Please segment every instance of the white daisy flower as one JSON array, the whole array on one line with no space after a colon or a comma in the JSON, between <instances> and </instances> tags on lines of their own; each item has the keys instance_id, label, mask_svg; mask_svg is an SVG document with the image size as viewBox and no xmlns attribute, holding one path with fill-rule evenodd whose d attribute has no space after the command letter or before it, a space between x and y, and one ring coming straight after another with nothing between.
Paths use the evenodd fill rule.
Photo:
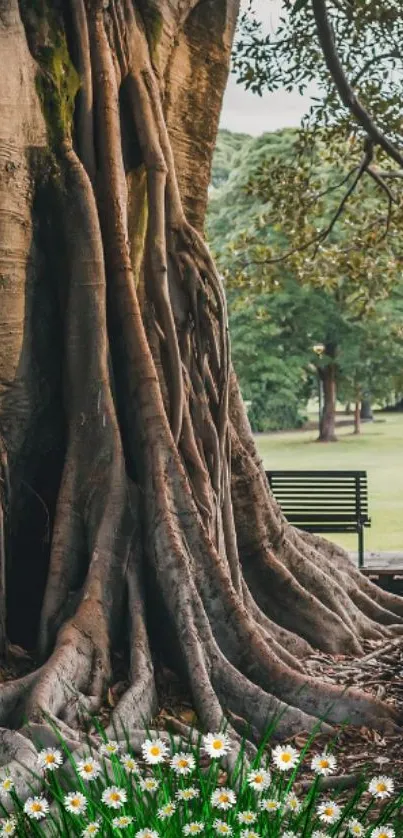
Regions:
<instances>
[{"instance_id":1,"label":"white daisy flower","mask_svg":"<svg viewBox=\"0 0 403 838\"><path fill-rule=\"evenodd\" d=\"M157 814L159 818L164 819L170 818L174 813L176 809L176 804L173 802L168 802L163 806L158 809Z\"/></svg>"},{"instance_id":2,"label":"white daisy flower","mask_svg":"<svg viewBox=\"0 0 403 838\"><path fill-rule=\"evenodd\" d=\"M285 807L287 811L298 812L300 811L302 804L298 798L294 793L290 792L285 799Z\"/></svg>"},{"instance_id":3,"label":"white daisy flower","mask_svg":"<svg viewBox=\"0 0 403 838\"><path fill-rule=\"evenodd\" d=\"M232 836L233 832L232 827L225 822L219 819L215 819L213 823L213 828L219 835Z\"/></svg>"},{"instance_id":4,"label":"white daisy flower","mask_svg":"<svg viewBox=\"0 0 403 838\"><path fill-rule=\"evenodd\" d=\"M222 787L214 791L211 796L211 806L219 808L225 810L230 809L236 802L236 798L235 794L232 789L226 787Z\"/></svg>"},{"instance_id":5,"label":"white daisy flower","mask_svg":"<svg viewBox=\"0 0 403 838\"><path fill-rule=\"evenodd\" d=\"M245 829L247 830L242 830L240 834L240 838L260 838L260 834L253 830Z\"/></svg>"},{"instance_id":6,"label":"white daisy flower","mask_svg":"<svg viewBox=\"0 0 403 838\"><path fill-rule=\"evenodd\" d=\"M336 768L337 764L336 758L331 754L324 752L324 753L314 756L311 762L311 768L315 773L326 776L334 772Z\"/></svg>"},{"instance_id":7,"label":"white daisy flower","mask_svg":"<svg viewBox=\"0 0 403 838\"><path fill-rule=\"evenodd\" d=\"M1 822L1 827L0 836L14 836L16 833L17 823L14 817L6 819Z\"/></svg>"},{"instance_id":8,"label":"white daisy flower","mask_svg":"<svg viewBox=\"0 0 403 838\"><path fill-rule=\"evenodd\" d=\"M147 791L151 793L156 791L160 785L160 781L152 777L147 777L139 779L139 785L143 791Z\"/></svg>"},{"instance_id":9,"label":"white daisy flower","mask_svg":"<svg viewBox=\"0 0 403 838\"><path fill-rule=\"evenodd\" d=\"M213 758L218 758L226 754L230 749L230 744L228 736L223 733L209 733L205 736L203 736L203 750L209 754Z\"/></svg>"},{"instance_id":10,"label":"white daisy flower","mask_svg":"<svg viewBox=\"0 0 403 838\"><path fill-rule=\"evenodd\" d=\"M257 814L249 810L245 810L247 811L239 812L237 815L237 819L239 823L244 824L251 824L255 822L257 818Z\"/></svg>"},{"instance_id":11,"label":"white daisy flower","mask_svg":"<svg viewBox=\"0 0 403 838\"><path fill-rule=\"evenodd\" d=\"M371 831L371 838L395 838L395 832L393 828L389 826L380 826Z\"/></svg>"},{"instance_id":12,"label":"white daisy flower","mask_svg":"<svg viewBox=\"0 0 403 838\"><path fill-rule=\"evenodd\" d=\"M268 770L261 769L250 771L247 776L247 781L249 785L257 791L262 791L270 786L271 780L271 772Z\"/></svg>"},{"instance_id":13,"label":"white daisy flower","mask_svg":"<svg viewBox=\"0 0 403 838\"><path fill-rule=\"evenodd\" d=\"M129 753L125 753L120 757L120 761L126 772L130 774L139 774L140 770L137 762Z\"/></svg>"},{"instance_id":14,"label":"white daisy flower","mask_svg":"<svg viewBox=\"0 0 403 838\"><path fill-rule=\"evenodd\" d=\"M329 837L328 833L327 833L322 830L315 830L312 834L311 838L329 838Z\"/></svg>"},{"instance_id":15,"label":"white daisy flower","mask_svg":"<svg viewBox=\"0 0 403 838\"><path fill-rule=\"evenodd\" d=\"M86 758L77 761L76 765L78 774L83 780L88 781L94 780L98 777L102 770L100 763L91 757Z\"/></svg>"},{"instance_id":16,"label":"white daisy flower","mask_svg":"<svg viewBox=\"0 0 403 838\"><path fill-rule=\"evenodd\" d=\"M176 797L178 800L187 801L195 798L199 796L199 790L192 786L185 789L181 789L176 792Z\"/></svg>"},{"instance_id":17,"label":"white daisy flower","mask_svg":"<svg viewBox=\"0 0 403 838\"><path fill-rule=\"evenodd\" d=\"M192 754L182 753L176 753L170 760L170 764L175 773L182 775L186 775L190 773L194 770L196 763L194 756Z\"/></svg>"},{"instance_id":18,"label":"white daisy flower","mask_svg":"<svg viewBox=\"0 0 403 838\"><path fill-rule=\"evenodd\" d=\"M48 748L40 751L37 758L39 768L44 771L54 771L61 765L63 761L63 757L61 751L57 749Z\"/></svg>"},{"instance_id":19,"label":"white daisy flower","mask_svg":"<svg viewBox=\"0 0 403 838\"><path fill-rule=\"evenodd\" d=\"M204 829L204 824L200 822L191 822L183 827L183 831L184 835L188 836L191 835L197 835L201 833Z\"/></svg>"},{"instance_id":20,"label":"white daisy flower","mask_svg":"<svg viewBox=\"0 0 403 838\"><path fill-rule=\"evenodd\" d=\"M327 800L319 804L317 810L319 817L323 822L331 824L337 821L340 816L342 811L340 806L336 803L331 800Z\"/></svg>"},{"instance_id":21,"label":"white daisy flower","mask_svg":"<svg viewBox=\"0 0 403 838\"><path fill-rule=\"evenodd\" d=\"M394 782L392 778L383 775L373 778L370 782L368 788L370 793L377 798L383 799L389 797L394 791Z\"/></svg>"},{"instance_id":22,"label":"white daisy flower","mask_svg":"<svg viewBox=\"0 0 403 838\"><path fill-rule=\"evenodd\" d=\"M292 831L290 830L281 834L281 838L296 838L296 834Z\"/></svg>"},{"instance_id":23,"label":"white daisy flower","mask_svg":"<svg viewBox=\"0 0 403 838\"><path fill-rule=\"evenodd\" d=\"M40 820L46 817L46 816L49 811L49 805L47 800L43 797L31 797L26 800L24 807L24 812L31 818L35 820Z\"/></svg>"},{"instance_id":24,"label":"white daisy flower","mask_svg":"<svg viewBox=\"0 0 403 838\"><path fill-rule=\"evenodd\" d=\"M363 825L355 818L349 820L348 824L348 828L351 835L356 836L359 838L364 835L365 830Z\"/></svg>"},{"instance_id":25,"label":"white daisy flower","mask_svg":"<svg viewBox=\"0 0 403 838\"><path fill-rule=\"evenodd\" d=\"M156 764L163 762L168 752L167 745L160 739L158 738L154 740L146 740L141 747L143 757L148 764Z\"/></svg>"},{"instance_id":26,"label":"white daisy flower","mask_svg":"<svg viewBox=\"0 0 403 838\"><path fill-rule=\"evenodd\" d=\"M84 838L90 838L90 836L98 834L100 827L99 823L98 821L94 821L89 823L88 823L84 830L82 832L82 836L84 836Z\"/></svg>"},{"instance_id":27,"label":"white daisy flower","mask_svg":"<svg viewBox=\"0 0 403 838\"><path fill-rule=\"evenodd\" d=\"M132 816L122 815L124 816L119 816L112 819L112 827L122 829L126 828L132 824L133 820L134 820Z\"/></svg>"},{"instance_id":28,"label":"white daisy flower","mask_svg":"<svg viewBox=\"0 0 403 838\"><path fill-rule=\"evenodd\" d=\"M11 792L14 787L14 782L10 776L5 776L0 782L0 792L2 796Z\"/></svg>"},{"instance_id":29,"label":"white daisy flower","mask_svg":"<svg viewBox=\"0 0 403 838\"><path fill-rule=\"evenodd\" d=\"M85 797L82 793L78 792L71 792L64 797L64 803L65 807L68 812L80 815L84 812L87 806L87 801Z\"/></svg>"},{"instance_id":30,"label":"white daisy flower","mask_svg":"<svg viewBox=\"0 0 403 838\"><path fill-rule=\"evenodd\" d=\"M127 793L125 789L120 788L116 786L112 786L105 789L102 794L101 798L104 803L110 808L115 809L119 809L127 800Z\"/></svg>"},{"instance_id":31,"label":"white daisy flower","mask_svg":"<svg viewBox=\"0 0 403 838\"><path fill-rule=\"evenodd\" d=\"M271 813L278 811L281 807L281 803L274 799L269 798L265 798L260 801L260 808L264 811Z\"/></svg>"},{"instance_id":32,"label":"white daisy flower","mask_svg":"<svg viewBox=\"0 0 403 838\"><path fill-rule=\"evenodd\" d=\"M159 834L157 831L146 828L140 830L135 833L135 838L159 838Z\"/></svg>"},{"instance_id":33,"label":"white daisy flower","mask_svg":"<svg viewBox=\"0 0 403 838\"><path fill-rule=\"evenodd\" d=\"M272 756L273 760L277 768L281 771L288 771L294 768L298 761L299 753L293 746L282 746L278 745L273 749Z\"/></svg>"},{"instance_id":34,"label":"white daisy flower","mask_svg":"<svg viewBox=\"0 0 403 838\"><path fill-rule=\"evenodd\" d=\"M101 744L99 751L101 755L109 757L113 755L117 755L119 753L120 747L119 743L114 740L109 740Z\"/></svg>"}]
</instances>

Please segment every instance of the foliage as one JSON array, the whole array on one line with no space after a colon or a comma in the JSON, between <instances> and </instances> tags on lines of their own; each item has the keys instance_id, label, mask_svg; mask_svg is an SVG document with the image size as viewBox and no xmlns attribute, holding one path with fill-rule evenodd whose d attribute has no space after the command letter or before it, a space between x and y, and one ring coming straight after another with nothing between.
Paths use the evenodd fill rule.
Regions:
<instances>
[{"instance_id":1,"label":"foliage","mask_svg":"<svg viewBox=\"0 0 403 838\"><path fill-rule=\"evenodd\" d=\"M240 83L257 93L284 87L288 90L298 89L301 93L314 82L317 92L308 121L312 125L324 127L343 139L353 134L362 138L364 132L353 123L350 110L342 104L326 65L326 61L319 44L313 10L311 2L298 4L293 0L283 0L281 21L275 32L266 33L265 28L253 13L253 6L243 15L234 49L234 70ZM327 8L342 65L353 89L359 91L360 99L380 129L399 145L401 133L401 75L403 67L403 16L400 0L369 0L353 3L348 0L327 0Z\"/></svg>"},{"instance_id":2,"label":"foliage","mask_svg":"<svg viewBox=\"0 0 403 838\"><path fill-rule=\"evenodd\" d=\"M225 732L197 736L197 745L181 737L177 742L151 734L142 745L143 758L137 762L129 745L107 740L104 732L101 754L89 745L87 755L78 761L60 736L59 748L39 749L36 794L23 802L14 788L12 774L1 778L1 835L32 836L70 834L108 836L125 834L137 838L176 838L180 835L201 834L205 836L230 835L236 838L257 838L264 833L273 837L302 834L308 838L330 834L336 838L350 834L392 838L398 834L399 812L403 802L403 794L395 793L393 777L372 776L367 765L358 777L354 789L346 796L342 786L331 793L321 790L321 778L338 771L334 741L324 751L319 750L313 733L300 751L289 745L267 748L268 742L275 731L274 721L259 747L255 761L245 770L243 744L232 779L233 788L223 770L229 747ZM310 783L304 795L295 794L294 783L298 780L302 769L310 773Z\"/></svg>"},{"instance_id":3,"label":"foliage","mask_svg":"<svg viewBox=\"0 0 403 838\"><path fill-rule=\"evenodd\" d=\"M253 431L265 431L297 427L306 419L304 406L309 396L311 385L308 355L300 334L295 334L295 315L298 305L290 306L291 288L272 296L264 294L255 297L234 293L229 295L232 342L232 357L246 402L250 404L248 412Z\"/></svg>"},{"instance_id":4,"label":"foliage","mask_svg":"<svg viewBox=\"0 0 403 838\"><path fill-rule=\"evenodd\" d=\"M245 398L252 401L250 416L254 430L286 427L292 422L299 424L308 396L317 389L313 368L333 361L325 354L318 358L312 349L315 344L331 345L336 351L339 387L344 394L351 391L351 382L364 375L360 393L368 390L365 379L374 381L374 397L385 399L399 376L401 352L399 337L403 317L398 304L402 218L401 200L397 201L392 213L388 214L383 192L375 181L360 181L337 222L322 241L318 236L332 225L344 193L343 160L356 153L349 142L336 150L313 138L305 137L303 147L298 132L287 130L255 139L238 137L235 143L228 131L219 137L217 153L221 173L226 152L229 172L221 186L212 190L208 220L208 236L229 288L230 322L235 366ZM388 375L382 373L382 357L388 357Z\"/></svg>"}]
</instances>

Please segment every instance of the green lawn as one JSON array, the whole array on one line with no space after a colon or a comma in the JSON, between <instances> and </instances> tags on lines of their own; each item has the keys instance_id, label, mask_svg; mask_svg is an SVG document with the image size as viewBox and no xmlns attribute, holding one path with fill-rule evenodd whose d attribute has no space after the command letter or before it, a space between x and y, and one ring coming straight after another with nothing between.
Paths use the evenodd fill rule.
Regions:
<instances>
[{"instance_id":1,"label":"green lawn","mask_svg":"<svg viewBox=\"0 0 403 838\"><path fill-rule=\"evenodd\" d=\"M361 469L368 471L369 503L369 513L372 519L372 527L365 532L365 550L403 551L403 414L376 414L376 422L363 424L361 436L353 436L351 425L338 427L338 443L322 444L315 442L318 432L310 430L257 435L256 440L257 446L267 469ZM334 534L333 540L352 550L357 550L357 538L353 535ZM347 418L340 414L340 419Z\"/></svg>"}]
</instances>

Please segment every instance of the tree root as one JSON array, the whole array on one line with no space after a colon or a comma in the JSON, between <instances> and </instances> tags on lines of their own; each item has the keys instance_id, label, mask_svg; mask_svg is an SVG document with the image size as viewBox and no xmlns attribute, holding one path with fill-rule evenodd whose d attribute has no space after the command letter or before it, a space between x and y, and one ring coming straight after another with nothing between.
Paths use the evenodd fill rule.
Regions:
<instances>
[{"instance_id":1,"label":"tree root","mask_svg":"<svg viewBox=\"0 0 403 838\"><path fill-rule=\"evenodd\" d=\"M37 773L37 753L34 745L25 737L16 731L0 728L0 782L9 776L13 779L15 792L21 800L25 800L33 791L40 788L41 780L33 775ZM8 795L1 798L2 806L11 813L13 806L13 800ZM3 771L2 766L7 766Z\"/></svg>"}]
</instances>

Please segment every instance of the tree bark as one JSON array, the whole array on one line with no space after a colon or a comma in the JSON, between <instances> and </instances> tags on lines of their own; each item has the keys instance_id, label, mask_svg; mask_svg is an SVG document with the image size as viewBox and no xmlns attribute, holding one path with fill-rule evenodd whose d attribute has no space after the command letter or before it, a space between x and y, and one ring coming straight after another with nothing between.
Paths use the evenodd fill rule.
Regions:
<instances>
[{"instance_id":1,"label":"tree bark","mask_svg":"<svg viewBox=\"0 0 403 838\"><path fill-rule=\"evenodd\" d=\"M319 368L319 374L323 390L323 407L320 424L318 441L323 442L336 442L335 426L336 410L336 366L334 361L329 361L329 363ZM324 353L330 358L334 358L334 351L333 347L327 346Z\"/></svg>"},{"instance_id":2,"label":"tree bark","mask_svg":"<svg viewBox=\"0 0 403 838\"><path fill-rule=\"evenodd\" d=\"M38 650L42 665L24 678L0 685L0 724L22 732L0 733L16 760L27 751L26 737L51 718L78 750L83 710L97 711L113 678L113 649L127 647L128 688L112 714L110 730L127 731L134 747L140 747L143 727L158 710L154 668L156 656L171 661L188 685L202 728L216 729L230 717L229 734L239 749L239 719L244 716L259 735L275 713L280 715L277 737L316 726L318 719L393 728L400 717L393 709L358 691L342 689L306 676L301 661L315 646L332 653L361 653L366 639L381 640L403 631L403 600L380 590L353 568L345 552L320 538L291 528L269 490L230 363L226 302L221 279L202 236L211 161L238 7L238 0L110 0L71 0L66 17L54 5L0 0L0 34L0 270L1 317L0 356L1 506L7 534L0 558L0 571L5 564L8 638ZM32 779L28 771L24 788L28 795ZM334 404L334 383L327 387Z\"/></svg>"},{"instance_id":3,"label":"tree bark","mask_svg":"<svg viewBox=\"0 0 403 838\"><path fill-rule=\"evenodd\" d=\"M361 431L361 402L362 401L358 400L355 402L354 419L354 434L359 435Z\"/></svg>"}]
</instances>

